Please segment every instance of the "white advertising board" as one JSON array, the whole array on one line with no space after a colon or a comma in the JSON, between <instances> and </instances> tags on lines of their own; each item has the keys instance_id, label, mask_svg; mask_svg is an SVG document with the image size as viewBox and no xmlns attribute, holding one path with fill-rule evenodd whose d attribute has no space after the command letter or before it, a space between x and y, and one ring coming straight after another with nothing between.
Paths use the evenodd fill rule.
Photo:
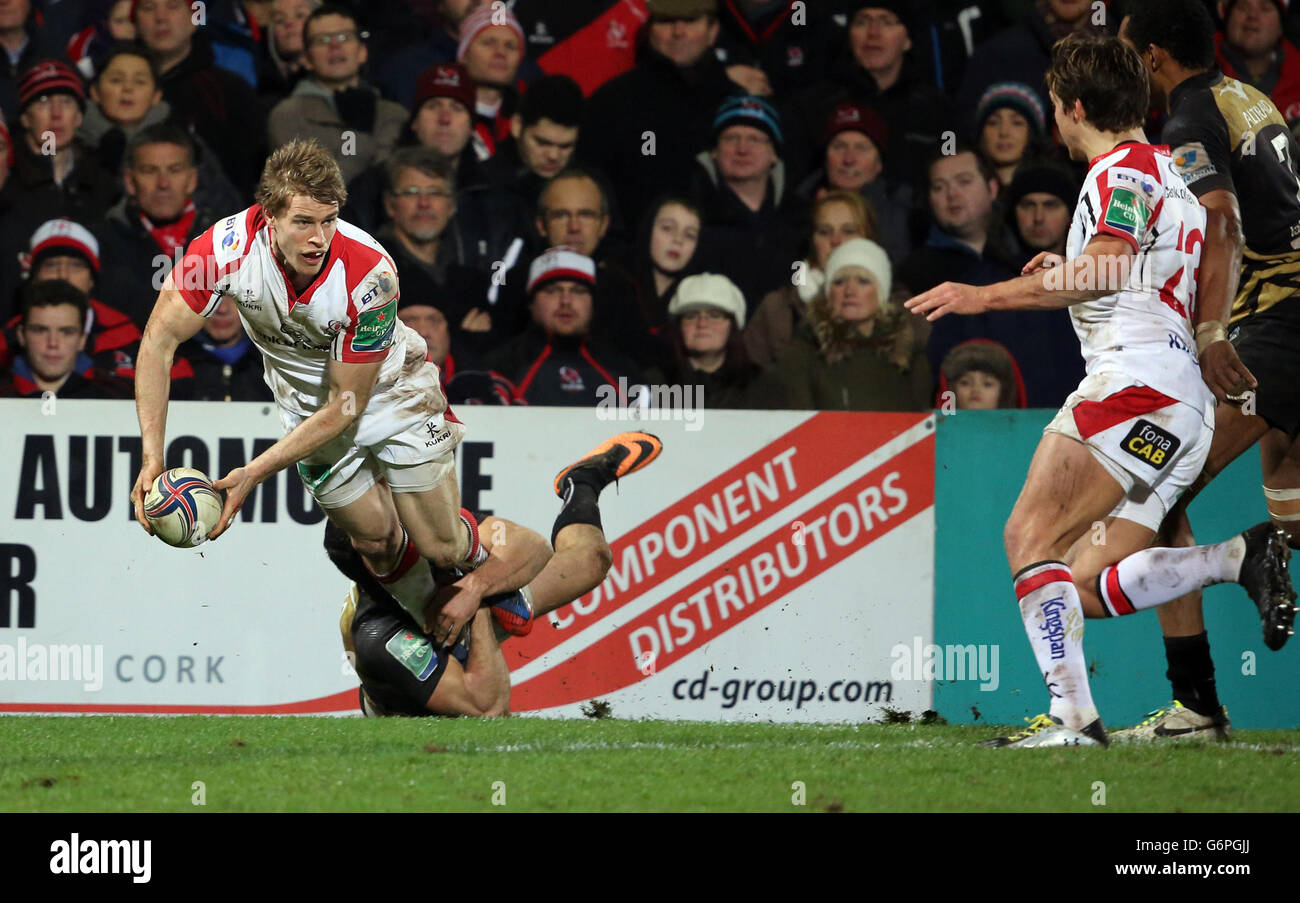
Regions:
<instances>
[{"instance_id":1,"label":"white advertising board","mask_svg":"<svg viewBox=\"0 0 1300 903\"><path fill-rule=\"evenodd\" d=\"M457 460L465 507L506 516L547 535L559 506L551 487L555 471L615 432L639 426L664 438L661 459L602 495L602 516L615 564L605 584L503 646L512 671L512 711L571 717L593 698L609 702L616 717L854 722L878 716L882 706L917 712L931 707L931 682L891 679L891 649L933 637L934 420L920 415L711 412L697 421L612 422L589 410L472 407L457 411L469 428ZM343 657L336 616L347 585L322 552L323 519L292 471L263 484L226 536L190 551L169 548L133 524L128 496L140 459L134 407L128 402L59 402L52 413L38 401L2 401L0 479L0 712L355 713L357 680ZM169 412L167 465L196 467L215 479L275 441L281 433L274 410L258 404L177 403Z\"/></svg>"}]
</instances>

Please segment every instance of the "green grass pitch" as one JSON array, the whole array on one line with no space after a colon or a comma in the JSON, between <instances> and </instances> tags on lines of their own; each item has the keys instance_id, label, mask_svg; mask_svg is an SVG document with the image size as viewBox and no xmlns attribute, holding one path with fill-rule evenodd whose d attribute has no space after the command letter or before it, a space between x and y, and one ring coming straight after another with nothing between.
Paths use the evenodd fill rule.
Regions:
<instances>
[{"instance_id":1,"label":"green grass pitch","mask_svg":"<svg viewBox=\"0 0 1300 903\"><path fill-rule=\"evenodd\" d=\"M1113 745L1111 749L987 750L972 745L995 732L987 727L908 724L794 725L515 718L496 720L386 719L290 717L46 717L0 716L0 812L351 811L438 812L672 811L873 812L1095 811L1236 812L1300 810L1300 731L1240 731L1233 742L1170 747Z\"/></svg>"}]
</instances>

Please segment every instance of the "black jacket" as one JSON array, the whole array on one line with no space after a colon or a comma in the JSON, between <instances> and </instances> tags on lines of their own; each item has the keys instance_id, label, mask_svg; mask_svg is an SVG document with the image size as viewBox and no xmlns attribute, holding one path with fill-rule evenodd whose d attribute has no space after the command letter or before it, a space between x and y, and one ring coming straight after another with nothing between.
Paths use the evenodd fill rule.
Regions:
<instances>
[{"instance_id":1,"label":"black jacket","mask_svg":"<svg viewBox=\"0 0 1300 903\"><path fill-rule=\"evenodd\" d=\"M220 158L223 170L242 194L251 199L266 156L264 115L253 88L242 77L215 65L212 48L205 35L200 31L195 33L190 54L172 69L162 75L160 86L176 120L194 129Z\"/></svg>"},{"instance_id":2,"label":"black jacket","mask_svg":"<svg viewBox=\"0 0 1300 903\"><path fill-rule=\"evenodd\" d=\"M517 388L518 396L531 405L585 407L594 407L598 404L612 407L618 404L620 391L639 382L639 375L633 363L615 350L594 339L550 337L535 325L526 332L495 352L487 361L489 367L510 379Z\"/></svg>"},{"instance_id":3,"label":"black jacket","mask_svg":"<svg viewBox=\"0 0 1300 903\"><path fill-rule=\"evenodd\" d=\"M444 231L434 266L430 267L409 253L389 224L374 235L392 258L397 268L400 288L399 306L410 304L427 304L437 308L447 319L452 332L456 332L462 319L472 308L485 306L488 278L486 274L464 263L464 252L454 218Z\"/></svg>"},{"instance_id":4,"label":"black jacket","mask_svg":"<svg viewBox=\"0 0 1300 903\"><path fill-rule=\"evenodd\" d=\"M888 139L882 154L885 174L892 179L916 183L923 174L926 159L938 146L943 131L957 129L957 124L949 100L930 83L914 74L907 63L898 81L886 91L880 91L873 76L849 55L840 57L831 67L825 80L797 94L781 111L787 134L785 159L795 179L801 178L824 163L824 132L831 113L839 103L847 101L868 104L882 116L888 129Z\"/></svg>"},{"instance_id":5,"label":"black jacket","mask_svg":"<svg viewBox=\"0 0 1300 903\"><path fill-rule=\"evenodd\" d=\"M701 270L724 274L733 281L745 296L748 312L754 311L766 294L790 282L792 264L801 258L810 230L808 205L786 182L786 169L779 162L770 176L764 205L757 211L751 210L720 178L712 157L706 152L698 155L693 193L703 212L703 225L696 261Z\"/></svg>"},{"instance_id":6,"label":"black jacket","mask_svg":"<svg viewBox=\"0 0 1300 903\"><path fill-rule=\"evenodd\" d=\"M127 314L138 327L144 328L165 278L175 263L175 258L169 258L140 221L138 210L128 199L124 199L111 209L94 230L100 242L101 270L98 287L102 300ZM187 244L211 226L220 216L210 211L199 207L186 239Z\"/></svg>"},{"instance_id":7,"label":"black jacket","mask_svg":"<svg viewBox=\"0 0 1300 903\"><path fill-rule=\"evenodd\" d=\"M926 346L934 382L938 386L942 360L952 348L972 338L992 339L1004 345L1019 364L1025 382L1027 406L1037 408L1058 408L1083 378L1084 370L1078 342L1068 311L1061 309L1046 311L1019 310L989 312L972 316L946 316L935 322ZM982 255L935 228L924 245L914 250L897 275L915 295L948 280L984 286L1015 277L1019 270L1003 250L1006 241L990 242Z\"/></svg>"},{"instance_id":8,"label":"black jacket","mask_svg":"<svg viewBox=\"0 0 1300 903\"><path fill-rule=\"evenodd\" d=\"M841 35L820 4L802 3L802 17L796 16L794 0L788 0L754 22L749 21L735 0L719 0L720 32L717 45L725 65L743 64L757 67L764 71L776 97L786 97L821 80L833 45Z\"/></svg>"},{"instance_id":9,"label":"black jacket","mask_svg":"<svg viewBox=\"0 0 1300 903\"><path fill-rule=\"evenodd\" d=\"M660 194L686 191L691 184L695 154L710 143L715 113L726 96L742 92L726 75L725 68L710 51L694 65L683 69L648 47L643 47L636 67L604 84L587 102L577 155L615 180L616 199L623 222L637 223L649 202ZM642 152L650 140L654 143L653 154Z\"/></svg>"},{"instance_id":10,"label":"black jacket","mask_svg":"<svg viewBox=\"0 0 1300 903\"><path fill-rule=\"evenodd\" d=\"M212 346L202 331L181 346L177 353L187 359L193 369L192 398L197 401L230 401L269 402L274 400L273 394L265 382L263 356L249 340L241 356L229 364L212 354Z\"/></svg>"}]
</instances>

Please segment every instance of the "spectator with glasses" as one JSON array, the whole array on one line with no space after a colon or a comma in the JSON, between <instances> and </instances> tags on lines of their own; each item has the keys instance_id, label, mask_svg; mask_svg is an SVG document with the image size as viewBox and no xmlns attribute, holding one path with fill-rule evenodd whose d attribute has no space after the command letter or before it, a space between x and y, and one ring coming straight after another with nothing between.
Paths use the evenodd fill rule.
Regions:
<instances>
[{"instance_id":1,"label":"spectator with glasses","mask_svg":"<svg viewBox=\"0 0 1300 903\"><path fill-rule=\"evenodd\" d=\"M649 326L635 282L622 263L620 255L607 238L611 221L609 192L603 181L590 171L570 167L549 182L539 197L535 229L544 248L568 248L594 261L599 277L596 284L596 315L592 324L593 335L644 365L658 357L656 346L651 342ZM529 270L526 264L503 273L504 283L495 307L501 311L490 314L494 323L511 335L523 328L527 302L521 295L520 274ZM489 300L497 297L491 290L499 288L494 284L489 291Z\"/></svg>"},{"instance_id":2,"label":"spectator with glasses","mask_svg":"<svg viewBox=\"0 0 1300 903\"><path fill-rule=\"evenodd\" d=\"M698 406L716 409L740 409L752 407L749 390L761 371L748 360L742 338L745 321L746 300L732 281L721 275L705 273L686 277L679 285L668 308L670 323L668 340L672 348L672 358L663 370L649 370L646 382L659 385L700 387L690 395Z\"/></svg>"},{"instance_id":3,"label":"spectator with glasses","mask_svg":"<svg viewBox=\"0 0 1300 903\"><path fill-rule=\"evenodd\" d=\"M361 69L368 57L365 38L354 15L345 7L327 3L310 14L304 25L304 68L310 73L298 82L291 95L271 109L268 137L272 150L296 138L315 138L329 151L339 165L346 182L362 174L370 164L384 160L397 144L407 120L407 112L400 104L380 98L378 92L361 78Z\"/></svg>"},{"instance_id":4,"label":"spectator with glasses","mask_svg":"<svg viewBox=\"0 0 1300 903\"><path fill-rule=\"evenodd\" d=\"M391 222L375 235L392 258L400 274L402 291L400 302L403 311L412 311L416 306L435 308L458 327L471 308L482 304L488 287L488 277L465 263L461 237L455 219L457 209L455 177L448 160L430 148L418 147L399 148L386 162L385 209ZM415 311L412 316L426 312Z\"/></svg>"}]
</instances>

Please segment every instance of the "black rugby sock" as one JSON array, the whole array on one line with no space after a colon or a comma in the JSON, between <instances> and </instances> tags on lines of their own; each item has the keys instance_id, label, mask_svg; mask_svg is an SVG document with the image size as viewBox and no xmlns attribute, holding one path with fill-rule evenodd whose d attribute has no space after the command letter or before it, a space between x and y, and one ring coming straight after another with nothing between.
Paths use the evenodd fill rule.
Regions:
<instances>
[{"instance_id":1,"label":"black rugby sock","mask_svg":"<svg viewBox=\"0 0 1300 903\"><path fill-rule=\"evenodd\" d=\"M1187 708L1197 713L1208 717L1216 714L1220 708L1207 632L1187 637L1165 637L1164 641L1169 668L1166 674L1171 683L1174 697Z\"/></svg>"},{"instance_id":2,"label":"black rugby sock","mask_svg":"<svg viewBox=\"0 0 1300 903\"><path fill-rule=\"evenodd\" d=\"M562 486L564 504L555 521L551 536L552 547L560 531L571 524L589 524L603 531L598 504L599 494L604 485L598 478L578 467L566 477Z\"/></svg>"}]
</instances>

